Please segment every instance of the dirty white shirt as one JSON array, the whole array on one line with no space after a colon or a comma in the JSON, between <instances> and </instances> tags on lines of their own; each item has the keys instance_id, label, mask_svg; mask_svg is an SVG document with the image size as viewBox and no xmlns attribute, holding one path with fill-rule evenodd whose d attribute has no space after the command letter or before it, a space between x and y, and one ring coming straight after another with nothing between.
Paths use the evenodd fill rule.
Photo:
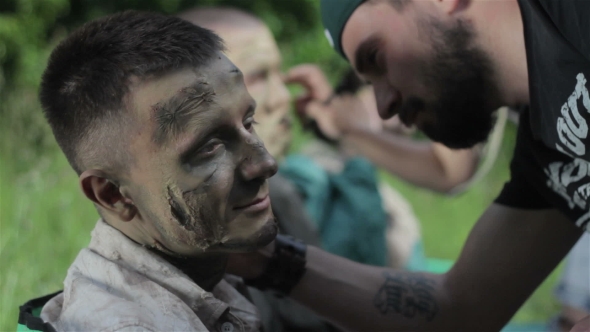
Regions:
<instances>
[{"instance_id":1,"label":"dirty white shirt","mask_svg":"<svg viewBox=\"0 0 590 332\"><path fill-rule=\"evenodd\" d=\"M92 239L89 246L81 251L69 269L64 284L64 292L54 298L43 307L41 318L55 327L59 331L198 331L243 332L258 331L260 327L260 319L256 309L230 282L239 287L239 278L227 275L211 292L206 292L196 284L185 274L162 258L130 240L120 232L100 219L92 233Z\"/></svg>"}]
</instances>

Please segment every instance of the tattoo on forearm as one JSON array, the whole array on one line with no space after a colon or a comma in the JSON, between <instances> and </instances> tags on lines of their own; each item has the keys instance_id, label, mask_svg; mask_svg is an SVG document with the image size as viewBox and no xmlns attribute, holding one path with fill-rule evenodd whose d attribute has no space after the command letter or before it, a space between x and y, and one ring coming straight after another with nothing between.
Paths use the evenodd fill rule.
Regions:
<instances>
[{"instance_id":1,"label":"tattoo on forearm","mask_svg":"<svg viewBox=\"0 0 590 332\"><path fill-rule=\"evenodd\" d=\"M438 312L438 306L434 295L435 281L427 278L421 275L410 275L398 274L392 275L387 272L384 272L385 281L377 293L374 299L374 306L383 314L391 313L400 314L407 318L413 318L421 314L428 321L432 321Z\"/></svg>"}]
</instances>

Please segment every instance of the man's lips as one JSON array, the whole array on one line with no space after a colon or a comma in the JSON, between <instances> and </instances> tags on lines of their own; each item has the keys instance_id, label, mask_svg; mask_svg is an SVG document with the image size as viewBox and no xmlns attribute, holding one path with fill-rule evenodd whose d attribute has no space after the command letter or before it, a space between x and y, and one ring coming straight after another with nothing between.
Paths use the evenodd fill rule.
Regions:
<instances>
[{"instance_id":1,"label":"man's lips","mask_svg":"<svg viewBox=\"0 0 590 332\"><path fill-rule=\"evenodd\" d=\"M264 196L259 198L256 198L252 201L244 205L242 205L234 207L234 210L238 210L241 212L256 212L261 211L267 209L270 205L270 198L268 194Z\"/></svg>"}]
</instances>

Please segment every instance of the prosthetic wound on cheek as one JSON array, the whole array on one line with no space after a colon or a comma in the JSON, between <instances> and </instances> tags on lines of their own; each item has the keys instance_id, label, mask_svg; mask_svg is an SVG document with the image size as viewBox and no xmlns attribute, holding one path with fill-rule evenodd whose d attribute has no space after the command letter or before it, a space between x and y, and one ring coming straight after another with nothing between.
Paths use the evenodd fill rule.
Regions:
<instances>
[{"instance_id":1,"label":"prosthetic wound on cheek","mask_svg":"<svg viewBox=\"0 0 590 332\"><path fill-rule=\"evenodd\" d=\"M207 194L201 187L193 191L183 192L175 186L168 186L166 196L170 209L170 217L173 222L181 228L171 228L168 234L174 241L181 245L186 245L204 250L220 242L223 229L219 223L214 222L216 214L208 199Z\"/></svg>"}]
</instances>

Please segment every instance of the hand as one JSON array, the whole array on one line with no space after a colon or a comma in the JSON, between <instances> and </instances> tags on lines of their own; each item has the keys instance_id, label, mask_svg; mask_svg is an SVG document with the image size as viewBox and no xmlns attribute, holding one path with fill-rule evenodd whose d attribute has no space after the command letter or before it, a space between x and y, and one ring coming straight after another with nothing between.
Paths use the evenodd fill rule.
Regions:
<instances>
[{"instance_id":1,"label":"hand","mask_svg":"<svg viewBox=\"0 0 590 332\"><path fill-rule=\"evenodd\" d=\"M305 89L305 93L297 97L294 104L297 116L305 127L311 120L315 120L316 111L320 111L313 105L323 103L329 99L333 93L333 89L322 71L318 66L311 64L304 64L293 67L285 76L285 84L299 84ZM320 124L320 129L327 137L334 138L336 135L335 128L323 128Z\"/></svg>"},{"instance_id":2,"label":"hand","mask_svg":"<svg viewBox=\"0 0 590 332\"><path fill-rule=\"evenodd\" d=\"M286 82L301 84L306 90L305 94L297 98L295 106L298 116L305 122L309 119L315 120L323 134L331 139L338 140L349 131L360 128L375 131L380 131L382 127L381 121L378 117L373 97L362 94L358 97L353 95L344 95L332 97L333 91L321 69L314 65L306 64L292 68L286 76Z\"/></svg>"},{"instance_id":3,"label":"hand","mask_svg":"<svg viewBox=\"0 0 590 332\"><path fill-rule=\"evenodd\" d=\"M253 279L262 275L266 270L268 262L274 251L274 241L270 243L270 244L263 248L251 253L244 253L230 254L225 272L239 276L245 279Z\"/></svg>"},{"instance_id":4,"label":"hand","mask_svg":"<svg viewBox=\"0 0 590 332\"><path fill-rule=\"evenodd\" d=\"M289 84L293 83L302 85L305 89L306 93L296 99L296 106L305 106L305 103L311 101L317 101L324 102L333 95L333 89L322 71L318 66L311 64L301 64L290 69L285 78L285 83Z\"/></svg>"},{"instance_id":5,"label":"hand","mask_svg":"<svg viewBox=\"0 0 590 332\"><path fill-rule=\"evenodd\" d=\"M590 331L590 316L588 316L586 317L577 323L575 325L571 330L570 332L585 332Z\"/></svg>"}]
</instances>

